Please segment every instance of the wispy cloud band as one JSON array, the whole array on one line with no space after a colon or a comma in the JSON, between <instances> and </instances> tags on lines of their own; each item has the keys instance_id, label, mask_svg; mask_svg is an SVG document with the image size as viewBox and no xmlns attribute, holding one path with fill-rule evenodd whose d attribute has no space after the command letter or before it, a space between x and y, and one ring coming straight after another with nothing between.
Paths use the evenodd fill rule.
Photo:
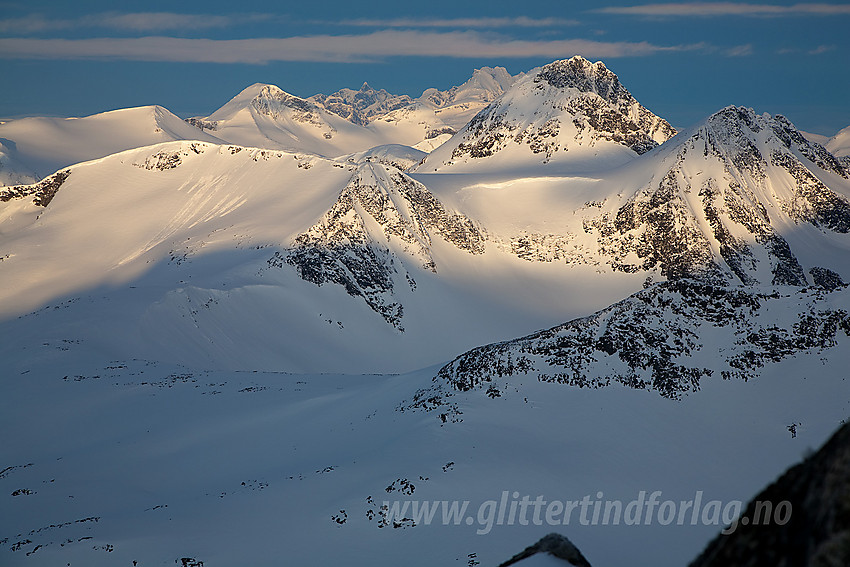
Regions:
<instances>
[{"instance_id":1,"label":"wispy cloud band","mask_svg":"<svg viewBox=\"0 0 850 567\"><path fill-rule=\"evenodd\" d=\"M261 64L276 61L328 62L369 62L395 56L470 58L496 57L505 58L543 57L559 58L580 54L589 58L609 58L643 56L666 52L706 49L705 44L661 46L645 42L603 42L581 39L571 39L542 41L510 39L473 32L434 32L403 30L388 30L359 35L323 35L291 37L223 40L164 37L69 39L0 38L0 59L39 59L66 60L81 59Z\"/></svg>"},{"instance_id":2,"label":"wispy cloud band","mask_svg":"<svg viewBox=\"0 0 850 567\"><path fill-rule=\"evenodd\" d=\"M0 33L28 34L79 29L105 29L131 32L152 33L176 30L198 30L222 28L273 20L280 17L269 14L249 13L245 14L225 15L186 14L167 12L127 13L109 12L81 16L73 18L53 18L38 14L15 18L0 19Z\"/></svg>"},{"instance_id":3,"label":"wispy cloud band","mask_svg":"<svg viewBox=\"0 0 850 567\"><path fill-rule=\"evenodd\" d=\"M580 25L577 20L557 18L503 17L481 17L477 18L455 18L439 19L417 18L371 19L346 20L338 22L324 22L338 25L385 28L445 28L468 29L490 29L514 27L521 28L550 28Z\"/></svg>"},{"instance_id":4,"label":"wispy cloud band","mask_svg":"<svg viewBox=\"0 0 850 567\"><path fill-rule=\"evenodd\" d=\"M658 3L630 6L607 7L594 10L594 12L612 14L648 16L782 16L807 15L850 15L850 5L845 4L812 3L788 5L779 5L725 2L690 2L688 3Z\"/></svg>"}]
</instances>

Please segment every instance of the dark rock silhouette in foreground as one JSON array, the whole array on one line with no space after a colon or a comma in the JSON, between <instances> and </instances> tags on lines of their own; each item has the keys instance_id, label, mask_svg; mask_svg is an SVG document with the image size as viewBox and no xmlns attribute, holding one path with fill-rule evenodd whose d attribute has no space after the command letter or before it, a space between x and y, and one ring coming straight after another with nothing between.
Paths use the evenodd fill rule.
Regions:
<instances>
[{"instance_id":1,"label":"dark rock silhouette in foreground","mask_svg":"<svg viewBox=\"0 0 850 567\"><path fill-rule=\"evenodd\" d=\"M747 506L733 533L716 537L689 567L845 567L850 565L850 424L845 423L818 452L788 470L776 481L755 497ZM779 525L772 516L770 522L754 525L753 518L764 516L756 514L757 503L770 502L774 509L784 500L791 504L790 518Z\"/></svg>"},{"instance_id":2,"label":"dark rock silhouette in foreground","mask_svg":"<svg viewBox=\"0 0 850 567\"><path fill-rule=\"evenodd\" d=\"M574 544L566 537L556 533L550 533L531 546L500 565L499 567L507 567L538 553L548 553L553 556L564 560L570 564L582 567L591 567L589 563Z\"/></svg>"}]
</instances>

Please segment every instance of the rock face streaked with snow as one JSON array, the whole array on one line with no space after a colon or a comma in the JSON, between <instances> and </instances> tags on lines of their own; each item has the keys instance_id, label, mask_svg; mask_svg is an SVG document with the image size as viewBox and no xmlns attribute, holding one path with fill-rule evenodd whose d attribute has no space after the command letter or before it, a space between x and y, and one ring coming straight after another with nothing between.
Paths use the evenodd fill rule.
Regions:
<instances>
[{"instance_id":1,"label":"rock face streaked with snow","mask_svg":"<svg viewBox=\"0 0 850 567\"><path fill-rule=\"evenodd\" d=\"M543 164L568 158L570 150L596 148L597 152L609 153L612 159L621 163L636 154L641 154L674 135L675 131L667 122L653 114L637 102L615 75L600 62L592 63L580 57L554 62L530 73L512 85L507 92L474 117L454 139L430 156L420 170L424 172L435 170L461 170L483 160L491 168L506 160L516 167L516 162ZM497 154L497 161L485 159Z\"/></svg>"},{"instance_id":2,"label":"rock face streaked with snow","mask_svg":"<svg viewBox=\"0 0 850 567\"><path fill-rule=\"evenodd\" d=\"M798 249L797 242L805 240L800 234L847 233L850 227L848 171L820 145L808 141L782 116L756 115L751 109L727 107L687 133L683 133L645 158L655 161L651 181L596 218L587 220L585 225L599 234L600 252L609 258L613 268L628 271L658 268L665 277L727 277L731 275L743 284L758 282L786 285L807 285L807 278L794 250L804 253L804 260L813 259L814 250ZM832 269L844 269L844 264L832 257Z\"/></svg>"},{"instance_id":3,"label":"rock face streaked with snow","mask_svg":"<svg viewBox=\"0 0 850 567\"><path fill-rule=\"evenodd\" d=\"M284 261L296 268L300 277L318 285L328 283L341 284L349 295L361 297L390 324L401 329L403 306L393 300L392 292L396 282L396 274L402 271L407 284L414 290L416 283L413 277L394 256L393 248L416 258L422 268L437 273L437 266L430 252L433 237L438 237L470 254L484 253L483 237L472 221L460 214L449 211L421 184L400 172L388 170L384 165L368 162L359 167L340 195L337 201L318 223L295 239L295 247L284 255L277 252L268 264L282 269Z\"/></svg>"},{"instance_id":4,"label":"rock face streaked with snow","mask_svg":"<svg viewBox=\"0 0 850 567\"><path fill-rule=\"evenodd\" d=\"M701 379L715 375L728 379L755 379L765 365L805 351L823 352L836 346L840 337L850 336L847 293L843 285L837 290L814 288L797 291L759 291L738 287L726 288L688 280L677 280L652 286L596 314L518 339L481 347L460 356L440 370L438 376L457 390L486 389L488 394L498 396L519 376L584 388L601 388L617 382L632 388L651 390L672 399L699 390Z\"/></svg>"}]
</instances>

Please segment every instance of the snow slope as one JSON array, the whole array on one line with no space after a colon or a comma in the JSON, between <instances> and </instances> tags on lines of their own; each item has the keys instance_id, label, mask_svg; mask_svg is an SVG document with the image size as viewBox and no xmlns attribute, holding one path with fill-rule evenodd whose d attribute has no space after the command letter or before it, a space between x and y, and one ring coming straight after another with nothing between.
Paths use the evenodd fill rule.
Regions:
<instances>
[{"instance_id":1,"label":"snow slope","mask_svg":"<svg viewBox=\"0 0 850 567\"><path fill-rule=\"evenodd\" d=\"M767 366L751 381L704 378L700 391L675 401L618 384L599 389L579 388L522 377L506 378L511 386L492 399L482 390L454 393L461 421L442 423L439 410L407 409L418 389L431 386L435 369L399 376L296 375L271 372L197 370L145 360L105 359L93 347L47 327L37 343L22 350L2 345L5 372L0 421L6 436L0 473L0 562L7 566L173 564L186 557L210 565L387 565L498 564L553 530L568 536L592 565L651 565L677 567L687 564L725 524L721 511L728 515L806 452L821 445L848 414L846 336L834 348L808 351ZM576 508L565 526L563 509L538 525L530 509L522 526L519 513L497 525L495 510L505 491L510 502L541 497L547 502L618 500L624 505L660 490L659 503L702 500L696 522L686 509L683 525L661 523L656 515L645 525L607 524ZM383 501L437 501L438 511L430 525L410 512L381 528ZM444 526L439 502L468 501L466 515ZM707 503L720 502L716 517ZM787 428L797 423L794 437Z\"/></svg>"},{"instance_id":2,"label":"snow slope","mask_svg":"<svg viewBox=\"0 0 850 567\"><path fill-rule=\"evenodd\" d=\"M161 106L149 106L111 111L82 118L27 118L5 122L0 125L0 185L11 185L36 181L70 165L103 157L128 149L169 141L182 140L195 140L220 143L217 138L190 125Z\"/></svg>"},{"instance_id":3,"label":"snow slope","mask_svg":"<svg viewBox=\"0 0 850 567\"><path fill-rule=\"evenodd\" d=\"M292 95L273 85L257 83L246 88L223 106L207 117L189 120L195 124L227 142L239 145L280 150L306 152L331 157L363 150L386 142L371 131L325 110L308 100Z\"/></svg>"},{"instance_id":4,"label":"snow slope","mask_svg":"<svg viewBox=\"0 0 850 567\"><path fill-rule=\"evenodd\" d=\"M451 358L459 349L531 331L579 314L590 304L600 308L640 286L641 276L619 273L599 283L595 267L525 261L485 238L483 231L449 199L444 200L396 168L367 158L359 164L326 160L313 155L177 141L126 152L73 167L41 185L11 188L0 195L1 303L5 317L32 314L0 323L11 334L35 338L43 325L74 330L80 317L99 322L78 331L116 356L154 357L192 365L243 369L246 365L295 371L404 371ZM572 297L564 298L564 280L569 277ZM338 354L332 357L321 355L330 347Z\"/></svg>"},{"instance_id":5,"label":"snow slope","mask_svg":"<svg viewBox=\"0 0 850 567\"><path fill-rule=\"evenodd\" d=\"M847 171L820 146L809 144L783 119L732 107L711 116L704 124L613 171L582 176L504 173L407 175L398 169L412 162L403 146L390 146L333 160L307 154L185 142L136 149L75 167L36 186L13 187L1 193L0 301L7 316L31 315L4 326L18 336L36 337L42 325L71 329L82 314L99 322L83 334L117 357L154 357L187 365L317 372L400 372L442 362L475 345L513 338L605 307L640 288L644 282L693 276L718 285L730 283L803 286L850 279L845 260L850 245ZM107 308L112 301L126 305L119 314ZM43 309L72 301L67 310ZM337 356L321 356L330 347Z\"/></svg>"},{"instance_id":6,"label":"snow slope","mask_svg":"<svg viewBox=\"0 0 850 567\"><path fill-rule=\"evenodd\" d=\"M825 147L833 154L838 157L845 157L850 156L850 125L840 131L826 142Z\"/></svg>"}]
</instances>

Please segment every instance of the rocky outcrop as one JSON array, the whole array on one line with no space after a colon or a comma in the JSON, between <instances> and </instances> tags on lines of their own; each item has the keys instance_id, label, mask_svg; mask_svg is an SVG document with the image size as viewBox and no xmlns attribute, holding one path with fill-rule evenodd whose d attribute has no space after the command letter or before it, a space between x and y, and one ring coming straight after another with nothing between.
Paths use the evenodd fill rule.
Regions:
<instances>
[{"instance_id":1,"label":"rocky outcrop","mask_svg":"<svg viewBox=\"0 0 850 567\"><path fill-rule=\"evenodd\" d=\"M590 567L589 563L574 544L567 538L560 534L554 533L550 533L531 546L514 556L509 560L499 565L499 567L508 567L536 554L541 553L546 553L553 557L563 560L566 564L573 565L580 567Z\"/></svg>"},{"instance_id":2,"label":"rocky outcrop","mask_svg":"<svg viewBox=\"0 0 850 567\"><path fill-rule=\"evenodd\" d=\"M845 423L820 450L801 463L791 468L753 499L727 534L717 536L689 566L694 567L834 567L850 565L850 425Z\"/></svg>"},{"instance_id":3,"label":"rocky outcrop","mask_svg":"<svg viewBox=\"0 0 850 567\"><path fill-rule=\"evenodd\" d=\"M415 290L415 281L393 249L401 252L407 260L414 259L425 269L436 272L437 267L430 253L432 238L438 237L470 254L483 254L485 237L472 221L463 215L449 210L421 184L401 172L378 163L366 162L359 167L334 204L318 223L294 239L292 248L269 259L269 266L283 267L284 263L294 266L300 277L318 285L328 283L341 284L350 295L362 297L368 305L389 323L400 329L404 309L394 296L395 276L403 273L408 285ZM376 223L380 230L377 234L371 227Z\"/></svg>"},{"instance_id":4,"label":"rocky outcrop","mask_svg":"<svg viewBox=\"0 0 850 567\"><path fill-rule=\"evenodd\" d=\"M7 202L13 200L33 197L32 201L36 206L47 207L63 184L71 174L71 169L66 169L58 172L50 176L35 184L29 185L20 185L3 188L0 192L0 202Z\"/></svg>"},{"instance_id":5,"label":"rocky outcrop","mask_svg":"<svg viewBox=\"0 0 850 567\"><path fill-rule=\"evenodd\" d=\"M744 287L722 287L692 280L677 280L651 286L598 313L514 340L479 347L459 356L440 370L437 379L460 391L479 389L503 391L515 376L527 376L538 380L586 388L600 388L618 382L629 387L656 391L662 396L675 399L699 389L701 378L717 374L724 379L749 379L757 377L763 366L803 351L833 349L840 337L850 334L850 317L845 310L834 308L835 294L847 294L843 289L831 292L810 288L786 294L773 291L757 291Z\"/></svg>"}]
</instances>

